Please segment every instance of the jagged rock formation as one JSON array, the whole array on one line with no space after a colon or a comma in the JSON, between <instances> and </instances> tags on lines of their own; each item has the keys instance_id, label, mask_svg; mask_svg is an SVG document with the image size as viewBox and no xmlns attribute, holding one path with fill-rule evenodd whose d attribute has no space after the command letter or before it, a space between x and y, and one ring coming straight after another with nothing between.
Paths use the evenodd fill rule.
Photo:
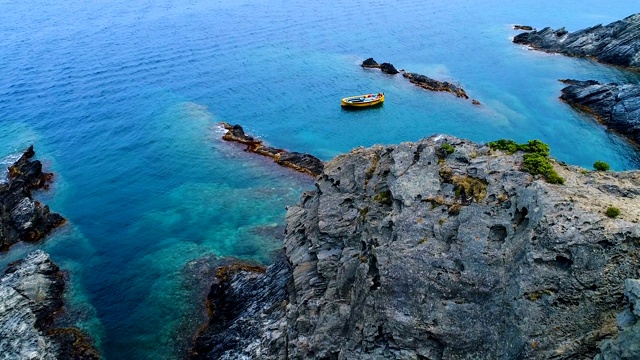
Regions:
<instances>
[{"instance_id":1,"label":"jagged rock formation","mask_svg":"<svg viewBox=\"0 0 640 360\"><path fill-rule=\"evenodd\" d=\"M640 145L640 85L634 84L619 85L614 83L608 84L601 84L595 81L560 80L563 82L571 85L562 89L562 94L560 98L575 108L589 113L593 115L603 124L607 127L627 137L638 145Z\"/></svg>"},{"instance_id":2,"label":"jagged rock formation","mask_svg":"<svg viewBox=\"0 0 640 360\"><path fill-rule=\"evenodd\" d=\"M593 359L598 360L640 359L640 280L636 279L627 279L625 283L626 287L625 292L625 298L629 301L623 312L617 316L618 334L615 339L607 340L602 343L600 347L601 353Z\"/></svg>"},{"instance_id":3,"label":"jagged rock formation","mask_svg":"<svg viewBox=\"0 0 640 360\"><path fill-rule=\"evenodd\" d=\"M243 128L239 125L232 125L222 122L221 125L228 130L223 136L223 140L241 143L247 145L246 151L273 158L276 163L282 166L291 168L297 171L308 174L315 177L319 175L322 171L324 166L323 162L314 156L306 153L292 152L282 149L266 146L262 141L258 140L251 136L245 134Z\"/></svg>"},{"instance_id":4,"label":"jagged rock formation","mask_svg":"<svg viewBox=\"0 0 640 360\"><path fill-rule=\"evenodd\" d=\"M31 190L47 188L54 174L42 173L42 163L38 160L30 160L35 154L31 145L19 159L9 169L9 176L8 183L0 185L0 251L5 251L12 245L20 241L36 241L41 239L53 229L64 223L65 219L57 213L51 213L47 205L42 206L38 201L31 200Z\"/></svg>"},{"instance_id":5,"label":"jagged rock formation","mask_svg":"<svg viewBox=\"0 0 640 360\"><path fill-rule=\"evenodd\" d=\"M385 63L379 64L372 58L367 58L361 65L362 67L369 68L377 68L381 70L383 72L392 75L399 73L399 71L390 63Z\"/></svg>"},{"instance_id":6,"label":"jagged rock formation","mask_svg":"<svg viewBox=\"0 0 640 360\"><path fill-rule=\"evenodd\" d=\"M372 58L368 58L360 65L365 68L378 68L382 71L391 75L400 73L412 83L424 89L432 91L440 91L449 92L461 98L469 99L469 98L464 89L449 82L442 82L420 74L407 72L403 70L398 71L392 64L388 63L379 64ZM475 105L480 105L480 101L474 100L471 102Z\"/></svg>"},{"instance_id":7,"label":"jagged rock formation","mask_svg":"<svg viewBox=\"0 0 640 360\"><path fill-rule=\"evenodd\" d=\"M38 250L28 255L24 260L10 264L0 279L0 359L100 359L99 353L88 343L88 338L77 329L69 328L51 328L53 315L62 308L62 294L64 287L64 281L60 269L51 261L46 253Z\"/></svg>"},{"instance_id":8,"label":"jagged rock formation","mask_svg":"<svg viewBox=\"0 0 640 360\"><path fill-rule=\"evenodd\" d=\"M247 318L262 323L261 330L225 349L223 359L251 358L272 359L474 359L497 358L513 359L582 358L593 357L601 340L616 335L615 314L623 309L623 280L640 276L640 213L639 202L640 172L613 173L586 172L581 169L555 165L556 170L565 180L565 185L552 185L521 171L522 153L508 155L470 142L446 136L438 136L415 143L356 149L327 163L316 183L316 190L304 193L298 204L288 208L285 247L287 261L269 267L261 280L251 273L240 276L253 278L253 284L233 280L222 296L222 301L241 301L242 315L229 322L225 315L220 317L225 325L216 331L217 344L239 338L237 332L224 330L238 328ZM252 301L286 279L286 302ZM622 211L617 219L608 219L603 213L612 204ZM455 148L451 155L443 149L444 142ZM224 294L249 294L243 298ZM281 270L290 264L291 274ZM261 291L254 287L263 280Z\"/></svg>"},{"instance_id":9,"label":"jagged rock formation","mask_svg":"<svg viewBox=\"0 0 640 360\"><path fill-rule=\"evenodd\" d=\"M539 31L534 31L520 34L514 37L514 43L529 45L536 49L551 52L556 52L571 56L584 57L591 57L603 63L631 68L640 68L640 14L636 14L605 26L599 25L570 33L564 27L557 30L547 27Z\"/></svg>"},{"instance_id":10,"label":"jagged rock formation","mask_svg":"<svg viewBox=\"0 0 640 360\"><path fill-rule=\"evenodd\" d=\"M266 274L264 267L237 261L217 268L213 284L207 298L207 304L210 321L198 333L189 354L189 359L236 359L239 348L245 356L257 359L271 358L276 359L286 359L286 325L284 321L287 297L286 286L290 276L290 269L287 262L281 256Z\"/></svg>"},{"instance_id":11,"label":"jagged rock formation","mask_svg":"<svg viewBox=\"0 0 640 360\"><path fill-rule=\"evenodd\" d=\"M409 79L410 82L422 88L433 91L440 91L449 92L459 97L467 99L469 98L465 91L460 87L448 82L442 82L417 73L408 73L406 72L402 74L404 77Z\"/></svg>"}]
</instances>

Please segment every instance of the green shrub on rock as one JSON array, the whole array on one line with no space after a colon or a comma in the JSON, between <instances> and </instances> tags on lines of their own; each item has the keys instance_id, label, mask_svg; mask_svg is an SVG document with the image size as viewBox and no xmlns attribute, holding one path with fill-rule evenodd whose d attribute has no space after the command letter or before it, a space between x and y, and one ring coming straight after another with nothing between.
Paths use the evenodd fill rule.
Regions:
<instances>
[{"instance_id":1,"label":"green shrub on rock","mask_svg":"<svg viewBox=\"0 0 640 360\"><path fill-rule=\"evenodd\" d=\"M447 143L443 143L441 146L442 150L447 154L452 154L455 150L455 148L451 145Z\"/></svg>"},{"instance_id":2,"label":"green shrub on rock","mask_svg":"<svg viewBox=\"0 0 640 360\"><path fill-rule=\"evenodd\" d=\"M605 162L598 160L593 165L594 169L598 171L608 171L610 168L609 164Z\"/></svg>"},{"instance_id":3,"label":"green shrub on rock","mask_svg":"<svg viewBox=\"0 0 640 360\"><path fill-rule=\"evenodd\" d=\"M616 207L611 206L609 207L608 207L606 211L606 215L610 218L615 218L620 215L620 209Z\"/></svg>"},{"instance_id":4,"label":"green shrub on rock","mask_svg":"<svg viewBox=\"0 0 640 360\"><path fill-rule=\"evenodd\" d=\"M547 144L539 140L530 140L525 144L518 144L514 141L509 139L502 139L487 143L492 150L500 150L511 154L517 151L522 151L527 153L523 155L523 161L522 170L526 171L534 175L541 175L545 177L546 181L552 184L564 184L564 178L558 175L549 159L550 149Z\"/></svg>"},{"instance_id":5,"label":"green shrub on rock","mask_svg":"<svg viewBox=\"0 0 640 360\"><path fill-rule=\"evenodd\" d=\"M548 145L544 143L539 140L529 140L527 144L518 145L518 149L530 153L534 153L542 155L546 157L550 156L550 149Z\"/></svg>"},{"instance_id":6,"label":"green shrub on rock","mask_svg":"<svg viewBox=\"0 0 640 360\"><path fill-rule=\"evenodd\" d=\"M493 141L488 143L488 146L493 150L499 150L504 151L510 154L515 153L518 149L519 151L519 146L515 141L508 139L498 139L500 140Z\"/></svg>"}]
</instances>

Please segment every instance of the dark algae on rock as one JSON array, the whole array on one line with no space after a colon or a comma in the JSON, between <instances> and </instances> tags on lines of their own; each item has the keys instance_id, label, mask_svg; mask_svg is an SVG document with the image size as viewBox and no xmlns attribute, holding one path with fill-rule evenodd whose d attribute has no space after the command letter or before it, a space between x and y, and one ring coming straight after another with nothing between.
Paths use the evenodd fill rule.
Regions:
<instances>
[{"instance_id":1,"label":"dark algae on rock","mask_svg":"<svg viewBox=\"0 0 640 360\"><path fill-rule=\"evenodd\" d=\"M563 88L560 99L577 109L593 115L608 128L625 136L640 147L640 85L634 84L619 85L615 83L607 84L602 84L596 81L560 80L569 86Z\"/></svg>"},{"instance_id":2,"label":"dark algae on rock","mask_svg":"<svg viewBox=\"0 0 640 360\"><path fill-rule=\"evenodd\" d=\"M316 181L316 189L303 194L299 203L287 209L285 242L285 257L261 273L242 270L229 278L221 301L238 301L240 310L223 317L224 326L219 326L214 343L235 338L223 350L205 358L318 359L545 359L594 358L604 340L617 338L616 315L625 309L624 280L640 277L640 213L639 202L640 172L606 173L559 165L552 158L549 163L565 181L565 185L550 184L521 170L525 151L492 151L488 146L442 135L412 143L356 149L327 163ZM604 213L609 205L622 210L616 219L608 218ZM250 334L239 332L248 319L252 322Z\"/></svg>"},{"instance_id":3,"label":"dark algae on rock","mask_svg":"<svg viewBox=\"0 0 640 360\"><path fill-rule=\"evenodd\" d=\"M617 21L605 26L599 25L573 32L568 32L564 27L557 30L547 27L539 31L533 31L520 34L514 37L514 43L529 45L533 48L549 52L556 52L570 56L595 58L598 62L634 69L640 69L640 14L634 14L622 20Z\"/></svg>"},{"instance_id":4,"label":"dark algae on rock","mask_svg":"<svg viewBox=\"0 0 640 360\"><path fill-rule=\"evenodd\" d=\"M0 251L5 251L12 245L20 241L36 241L41 239L53 229L64 223L65 219L57 213L50 212L49 208L32 199L31 194L33 190L46 189L54 174L42 172L42 163L38 160L30 160L35 154L31 145L23 154L9 169L8 183L0 184Z\"/></svg>"},{"instance_id":5,"label":"dark algae on rock","mask_svg":"<svg viewBox=\"0 0 640 360\"><path fill-rule=\"evenodd\" d=\"M24 260L20 260L9 265L0 279L0 359L100 359L99 355L87 336L79 330L74 328L57 328L52 325L53 319L63 306L62 298L64 287L64 277L58 266L51 261L48 255L40 250L27 255Z\"/></svg>"}]
</instances>

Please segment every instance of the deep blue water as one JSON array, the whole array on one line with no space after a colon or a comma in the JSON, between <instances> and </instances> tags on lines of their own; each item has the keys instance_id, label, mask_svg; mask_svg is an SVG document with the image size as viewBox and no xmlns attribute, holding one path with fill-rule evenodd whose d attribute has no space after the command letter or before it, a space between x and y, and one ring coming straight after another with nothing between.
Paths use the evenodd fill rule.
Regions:
<instances>
[{"instance_id":1,"label":"deep blue water","mask_svg":"<svg viewBox=\"0 0 640 360\"><path fill-rule=\"evenodd\" d=\"M357 1L208 1L36 0L29 2L0 0L0 162L8 164L29 144L34 144L37 155L56 176L53 187L38 197L70 221L41 245L18 245L0 257L1 266L36 248L44 248L68 272L70 281L68 313L79 318L76 324L92 334L107 359L178 359L190 336L183 329L199 325L201 295L186 285L184 265L205 255L234 256L267 263L280 244L272 235L284 221L285 205L295 203L303 190L313 187L311 180L221 141L217 121L239 123L274 146L308 152L327 159L358 146L416 140L440 132L482 142L505 137L520 141L537 138L550 144L554 158L589 168L596 159L606 160L616 171L640 168L640 154L624 140L557 100L563 85L557 79L570 78L639 83L639 75L584 60L536 52L511 43L512 24L565 27L570 31L619 19L638 11L634 2L588 0L574 3L545 0L524 4L514 1L462 1L449 2L397 1L364 8ZM361 61L370 56L405 69L461 84L470 96L482 102L481 108L447 94L426 92L401 79L358 67ZM346 95L384 91L387 101L381 108L357 112L342 111L338 100Z\"/></svg>"}]
</instances>

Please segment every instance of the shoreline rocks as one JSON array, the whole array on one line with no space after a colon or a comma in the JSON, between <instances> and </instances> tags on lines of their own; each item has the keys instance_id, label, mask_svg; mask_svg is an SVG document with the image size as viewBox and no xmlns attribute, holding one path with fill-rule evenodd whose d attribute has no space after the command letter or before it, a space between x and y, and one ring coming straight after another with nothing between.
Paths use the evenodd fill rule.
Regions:
<instances>
[{"instance_id":1,"label":"shoreline rocks","mask_svg":"<svg viewBox=\"0 0 640 360\"><path fill-rule=\"evenodd\" d=\"M260 140L246 134L240 125L232 125L222 122L220 123L227 131L223 136L223 140L235 142L247 145L246 151L273 158L276 163L282 166L294 169L299 172L305 173L312 176L317 176L322 172L324 165L322 161L310 154L295 152L290 152L286 150L267 146Z\"/></svg>"},{"instance_id":2,"label":"shoreline rocks","mask_svg":"<svg viewBox=\"0 0 640 360\"><path fill-rule=\"evenodd\" d=\"M9 169L8 183L0 184L0 251L6 251L14 244L20 241L27 241L32 242L40 240L53 229L63 224L65 220L60 214L50 212L49 207L33 200L31 194L33 190L47 189L54 175L42 172L42 163L38 160L30 160L35 154L31 145L23 154Z\"/></svg>"},{"instance_id":3,"label":"shoreline rocks","mask_svg":"<svg viewBox=\"0 0 640 360\"><path fill-rule=\"evenodd\" d=\"M378 68L385 73L393 75L394 74L400 73L412 83L426 90L435 91L449 92L460 98L469 99L469 97L463 88L448 82L442 82L420 74L408 72L402 70L398 71L391 63L385 63L379 64L372 58L368 58L360 65L364 68ZM481 105L481 103L475 99L471 101L473 105Z\"/></svg>"},{"instance_id":4,"label":"shoreline rocks","mask_svg":"<svg viewBox=\"0 0 640 360\"><path fill-rule=\"evenodd\" d=\"M63 305L62 296L64 289L64 277L58 266L51 261L48 255L40 250L36 250L25 258L9 265L0 279L0 357L4 359L14 358L27 359L99 359L100 355L91 344L89 338L76 328L56 328L52 326L54 316L60 311Z\"/></svg>"},{"instance_id":5,"label":"shoreline rocks","mask_svg":"<svg viewBox=\"0 0 640 360\"><path fill-rule=\"evenodd\" d=\"M287 326L284 321L285 309L282 305L286 300L286 285L291 271L281 254L275 264L267 268L254 264L238 261L217 268L213 284L207 297L207 306L209 321L203 326L195 337L188 356L189 359L216 359L235 358L240 355L237 351L248 358L265 359L267 354L273 354L274 359L286 359L286 342L282 335ZM274 339L273 343L267 340L269 351L262 350L258 345L265 339Z\"/></svg>"},{"instance_id":6,"label":"shoreline rocks","mask_svg":"<svg viewBox=\"0 0 640 360\"><path fill-rule=\"evenodd\" d=\"M528 45L535 49L577 57L589 57L603 63L634 69L640 69L640 23L640 14L634 14L622 20L617 21L605 26L599 25L569 33L565 28L555 29L547 27L539 31L532 31L514 36L513 43Z\"/></svg>"},{"instance_id":7,"label":"shoreline rocks","mask_svg":"<svg viewBox=\"0 0 640 360\"><path fill-rule=\"evenodd\" d=\"M585 358L595 356L604 340L617 335L615 316L626 306L623 297L625 279L640 277L640 212L636 190L640 185L640 172L604 173L553 164L556 171L566 179L565 185L552 185L521 170L524 153L507 154L469 141L441 135L417 142L355 149L328 162L316 182L316 190L304 193L296 205L288 207L284 245L286 258L278 261L262 274L250 271L236 272L222 295L222 302L239 297L240 311L226 318L216 334L216 344L229 337L235 341L210 357L202 353L199 358L326 359L372 359L422 358L437 359L515 358ZM622 213L614 220L604 215L607 206L617 206ZM240 332L247 320L252 322L250 335ZM274 268L290 270L274 277ZM267 295L284 289L284 295Z\"/></svg>"},{"instance_id":8,"label":"shoreline rocks","mask_svg":"<svg viewBox=\"0 0 640 360\"><path fill-rule=\"evenodd\" d=\"M570 80L559 80L569 86L563 88L560 99L577 109L588 113L596 117L598 121L610 129L623 135L640 147L640 85L634 84L619 85L615 83L603 84L592 80L586 81Z\"/></svg>"}]
</instances>

